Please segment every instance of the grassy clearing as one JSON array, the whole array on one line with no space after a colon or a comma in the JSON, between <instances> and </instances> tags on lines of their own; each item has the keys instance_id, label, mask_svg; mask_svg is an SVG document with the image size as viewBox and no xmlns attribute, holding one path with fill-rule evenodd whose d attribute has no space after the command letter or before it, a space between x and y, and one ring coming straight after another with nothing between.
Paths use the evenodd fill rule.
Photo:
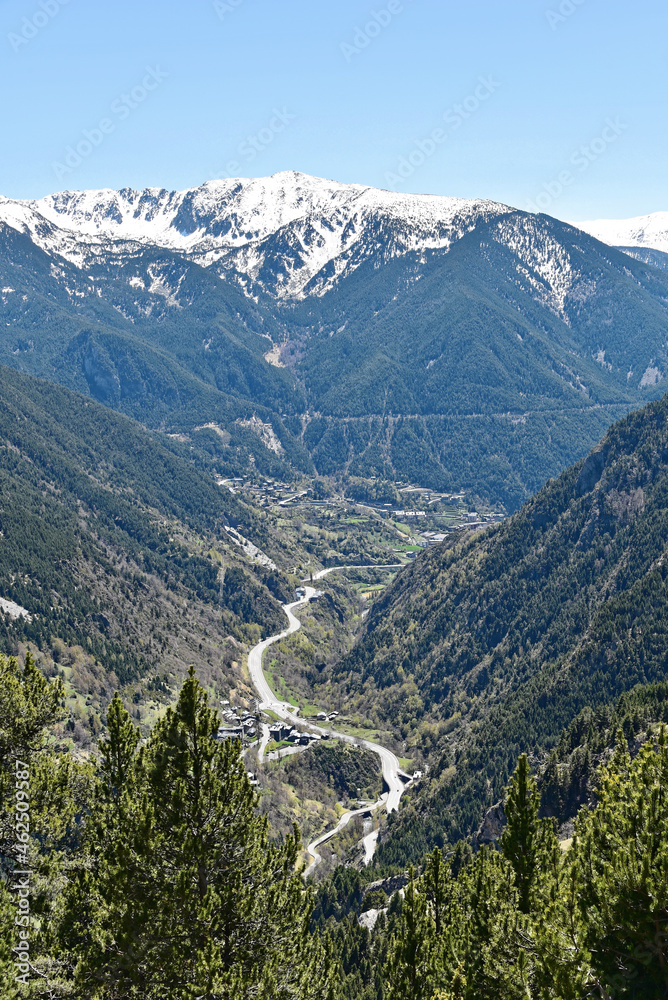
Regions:
<instances>
[{"instance_id":1,"label":"grassy clearing","mask_svg":"<svg viewBox=\"0 0 668 1000\"><path fill-rule=\"evenodd\" d=\"M366 740L373 742L382 742L383 738L386 734L377 729L358 727L345 724L338 724L335 722L328 723L330 727L343 734Z\"/></svg>"},{"instance_id":2,"label":"grassy clearing","mask_svg":"<svg viewBox=\"0 0 668 1000\"><path fill-rule=\"evenodd\" d=\"M290 702L296 704L292 697L287 684L284 678L281 674L277 674L275 670L276 661L273 660L270 666L264 669L264 673L272 693L277 700Z\"/></svg>"},{"instance_id":3,"label":"grassy clearing","mask_svg":"<svg viewBox=\"0 0 668 1000\"><path fill-rule=\"evenodd\" d=\"M271 666L265 669L265 674L271 690L274 695L278 700L285 701L299 708L301 716L305 718L314 718L320 712L326 710L322 707L309 701L306 697L298 695L290 688L285 679L281 674L277 674L272 667L276 662L274 659Z\"/></svg>"},{"instance_id":4,"label":"grassy clearing","mask_svg":"<svg viewBox=\"0 0 668 1000\"><path fill-rule=\"evenodd\" d=\"M271 753L285 748L294 746L295 745L287 741L270 741L267 745L265 753Z\"/></svg>"},{"instance_id":5,"label":"grassy clearing","mask_svg":"<svg viewBox=\"0 0 668 1000\"><path fill-rule=\"evenodd\" d=\"M304 718L314 718L321 712L325 710L322 707L308 702L304 699L294 699L295 704L299 703L300 713Z\"/></svg>"}]
</instances>

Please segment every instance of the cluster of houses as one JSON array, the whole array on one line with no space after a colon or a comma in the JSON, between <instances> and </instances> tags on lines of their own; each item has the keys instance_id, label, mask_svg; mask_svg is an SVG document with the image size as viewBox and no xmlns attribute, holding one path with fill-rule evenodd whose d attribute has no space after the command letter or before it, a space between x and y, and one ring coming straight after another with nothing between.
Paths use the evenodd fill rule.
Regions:
<instances>
[{"instance_id":1,"label":"cluster of houses","mask_svg":"<svg viewBox=\"0 0 668 1000\"><path fill-rule=\"evenodd\" d=\"M245 710L229 706L229 702L224 701L222 713L223 721L213 737L218 740L239 740L246 748L260 737L260 727L256 716L250 714ZM278 721L269 728L269 740L279 743L283 742L305 747L317 741L329 739L329 734L325 733L321 735L302 731L294 727L290 722ZM317 716L317 723L332 721L340 714L336 712L327 713L320 712Z\"/></svg>"},{"instance_id":2,"label":"cluster of houses","mask_svg":"<svg viewBox=\"0 0 668 1000\"><path fill-rule=\"evenodd\" d=\"M269 733L271 740L277 743L284 742L305 746L311 743L329 739L329 734L325 733L321 735L317 734L300 731L287 722L283 721L279 721L270 727ZM317 722L332 721L338 716L339 712L335 712L328 714L320 711L317 716Z\"/></svg>"},{"instance_id":3,"label":"cluster of houses","mask_svg":"<svg viewBox=\"0 0 668 1000\"><path fill-rule=\"evenodd\" d=\"M312 742L316 742L321 740L321 735L303 732L293 727L288 723L278 723L270 727L269 733L271 740L277 743L284 742L290 743L297 745L307 746Z\"/></svg>"},{"instance_id":4,"label":"cluster of houses","mask_svg":"<svg viewBox=\"0 0 668 1000\"><path fill-rule=\"evenodd\" d=\"M215 738L219 740L230 739L237 739L243 742L245 740L254 740L258 735L257 721L253 715L246 714L239 718L235 709L228 709L223 711L223 715L224 723L219 728Z\"/></svg>"},{"instance_id":5,"label":"cluster of houses","mask_svg":"<svg viewBox=\"0 0 668 1000\"><path fill-rule=\"evenodd\" d=\"M265 479L262 483L252 482L248 477L244 480L239 479L229 480L220 480L218 485L226 485L230 492L235 493L239 492L243 489L248 491L256 503L262 506L272 506L277 504L282 507L298 505L312 502L313 490L309 488L295 491L294 486L271 478Z\"/></svg>"},{"instance_id":6,"label":"cluster of houses","mask_svg":"<svg viewBox=\"0 0 668 1000\"><path fill-rule=\"evenodd\" d=\"M424 542L418 543L425 547L436 545L444 541L449 533L462 528L466 528L473 531L482 529L494 523L504 520L504 515L495 513L483 516L475 512L469 512L461 524L453 525L440 532L432 531L425 531L421 533Z\"/></svg>"}]
</instances>

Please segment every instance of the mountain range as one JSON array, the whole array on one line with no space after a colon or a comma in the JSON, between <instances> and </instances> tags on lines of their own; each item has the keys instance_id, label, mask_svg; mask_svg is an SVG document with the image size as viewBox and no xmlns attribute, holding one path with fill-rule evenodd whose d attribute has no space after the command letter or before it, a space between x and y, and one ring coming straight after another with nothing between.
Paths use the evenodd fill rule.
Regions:
<instances>
[{"instance_id":1,"label":"mountain range","mask_svg":"<svg viewBox=\"0 0 668 1000\"><path fill-rule=\"evenodd\" d=\"M99 256L126 255L131 244L159 247L178 253L222 276L227 275L254 294L261 290L281 299L293 300L326 293L382 248L384 261L422 250L447 249L480 220L508 212L504 206L486 201L397 194L357 185L345 185L291 172L260 179L213 181L186 192L169 192L163 189L66 192L32 202L0 201L0 218L20 231L28 232L36 244L84 268Z\"/></svg>"},{"instance_id":2,"label":"mountain range","mask_svg":"<svg viewBox=\"0 0 668 1000\"><path fill-rule=\"evenodd\" d=\"M87 394L154 427L192 437L206 424L218 427L218 465L230 474L253 463L267 474L363 475L409 480L440 489L464 489L515 508L544 482L587 452L613 420L659 394L667 370L668 278L654 260L635 259L566 224L489 201L397 194L285 172L266 179L214 181L183 193L163 190L66 192L31 202L0 199L0 298L5 336L0 339L0 362Z\"/></svg>"},{"instance_id":3,"label":"mountain range","mask_svg":"<svg viewBox=\"0 0 668 1000\"><path fill-rule=\"evenodd\" d=\"M97 732L113 686L119 686L145 726L169 699L187 659L217 694L251 703L235 652L283 625L282 608L298 579L294 545L261 565L236 543L246 535L276 554L277 525L215 483L224 474L397 478L444 490L462 488L518 511L503 523L476 534L458 534L417 557L373 603L352 649L314 665L314 688L355 705L377 730L391 732L426 774L382 831L378 863L390 869L475 832L485 811L497 801L522 750L543 766L555 747L576 774L566 731L610 707L620 695L665 680L668 477L668 396L660 400L668 370L668 283L664 218L574 225L488 201L398 195L289 173L261 180L211 182L191 191L66 192L33 202L0 200L0 446L2 450L0 523L1 645L7 651L37 650L45 672L64 676L80 743ZM549 795L561 796L557 771Z\"/></svg>"}]
</instances>

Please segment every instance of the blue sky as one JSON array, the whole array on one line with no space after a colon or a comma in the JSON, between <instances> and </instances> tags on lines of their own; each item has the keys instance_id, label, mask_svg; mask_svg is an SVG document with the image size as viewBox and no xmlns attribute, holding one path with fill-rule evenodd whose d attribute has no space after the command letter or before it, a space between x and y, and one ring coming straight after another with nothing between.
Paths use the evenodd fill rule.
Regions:
<instances>
[{"instance_id":1,"label":"blue sky","mask_svg":"<svg viewBox=\"0 0 668 1000\"><path fill-rule=\"evenodd\" d=\"M3 150L0 159L0 193L12 197L38 197L55 190L100 187L190 187L220 175L261 176L288 169L399 190L493 199L569 219L632 216L667 208L668 96L668 6L655 0L510 0L377 0L106 0L0 0Z\"/></svg>"}]
</instances>

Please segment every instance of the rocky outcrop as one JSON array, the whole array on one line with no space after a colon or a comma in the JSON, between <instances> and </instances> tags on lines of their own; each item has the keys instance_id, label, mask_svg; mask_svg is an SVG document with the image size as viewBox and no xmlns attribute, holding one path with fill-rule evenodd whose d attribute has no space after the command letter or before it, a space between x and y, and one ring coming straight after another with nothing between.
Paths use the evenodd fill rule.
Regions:
<instances>
[{"instance_id":1,"label":"rocky outcrop","mask_svg":"<svg viewBox=\"0 0 668 1000\"><path fill-rule=\"evenodd\" d=\"M359 925L371 931L373 930L380 914L388 911L385 909L380 910L378 909L369 909L359 915L358 920Z\"/></svg>"},{"instance_id":2,"label":"rocky outcrop","mask_svg":"<svg viewBox=\"0 0 668 1000\"><path fill-rule=\"evenodd\" d=\"M473 839L473 845L475 851L483 844L495 843L500 837L506 825L506 817L503 802L500 801L489 809L485 813L480 826Z\"/></svg>"},{"instance_id":3,"label":"rocky outcrop","mask_svg":"<svg viewBox=\"0 0 668 1000\"><path fill-rule=\"evenodd\" d=\"M370 883L365 887L364 892L365 896L373 890L383 890L389 898L396 892L406 887L409 881L407 873L390 877Z\"/></svg>"}]
</instances>

